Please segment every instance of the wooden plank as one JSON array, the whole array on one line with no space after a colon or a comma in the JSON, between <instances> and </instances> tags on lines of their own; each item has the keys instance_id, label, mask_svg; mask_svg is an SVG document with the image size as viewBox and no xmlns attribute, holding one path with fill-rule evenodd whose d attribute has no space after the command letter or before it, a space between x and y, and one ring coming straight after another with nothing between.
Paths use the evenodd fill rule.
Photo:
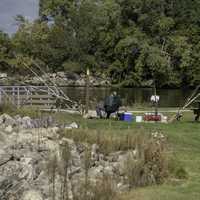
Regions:
<instances>
[{"instance_id":1,"label":"wooden plank","mask_svg":"<svg viewBox=\"0 0 200 200\"><path fill-rule=\"evenodd\" d=\"M28 92L28 91L33 93L34 94L49 94L45 91L40 91L26 90L19 90L20 95L21 94L24 94ZM15 93L16 95L17 91L17 87L15 90L2 90L3 92L8 93Z\"/></svg>"},{"instance_id":2,"label":"wooden plank","mask_svg":"<svg viewBox=\"0 0 200 200\"><path fill-rule=\"evenodd\" d=\"M21 107L20 106L20 97L19 88L17 88L17 108Z\"/></svg>"},{"instance_id":3,"label":"wooden plank","mask_svg":"<svg viewBox=\"0 0 200 200\"><path fill-rule=\"evenodd\" d=\"M49 88L46 86L40 86L26 85L21 85L9 86L1 85L0 87L4 89L5 88L11 88L15 87L20 88ZM54 86L49 86L50 88L54 88Z\"/></svg>"},{"instance_id":4,"label":"wooden plank","mask_svg":"<svg viewBox=\"0 0 200 200\"><path fill-rule=\"evenodd\" d=\"M51 104L55 104L57 102L54 100L46 100L40 99L42 100L36 99L31 99L27 100L27 103L38 104L49 104L47 103Z\"/></svg>"},{"instance_id":5,"label":"wooden plank","mask_svg":"<svg viewBox=\"0 0 200 200\"><path fill-rule=\"evenodd\" d=\"M50 108L53 106L55 106L56 101L56 97L52 96L50 92L48 87L44 86L0 86L2 93L1 98L2 96L2 100L6 101L9 99L17 106L23 106L25 105L30 107L30 105L42 108ZM42 89L43 91L39 90Z\"/></svg>"},{"instance_id":6,"label":"wooden plank","mask_svg":"<svg viewBox=\"0 0 200 200\"><path fill-rule=\"evenodd\" d=\"M2 102L2 98L3 94L2 96L2 90L0 88L0 105Z\"/></svg>"},{"instance_id":7,"label":"wooden plank","mask_svg":"<svg viewBox=\"0 0 200 200\"><path fill-rule=\"evenodd\" d=\"M29 107L38 109L42 110L43 109L51 110L52 106L54 108L56 107L52 105L32 105L34 106L26 105L22 106L25 108L31 108Z\"/></svg>"},{"instance_id":8,"label":"wooden plank","mask_svg":"<svg viewBox=\"0 0 200 200\"><path fill-rule=\"evenodd\" d=\"M31 98L34 99L55 99L55 97L46 95L33 95L35 94L31 95ZM26 98L27 98L27 95L20 95L20 97L21 99ZM29 97L30 97L30 96L29 95Z\"/></svg>"}]
</instances>

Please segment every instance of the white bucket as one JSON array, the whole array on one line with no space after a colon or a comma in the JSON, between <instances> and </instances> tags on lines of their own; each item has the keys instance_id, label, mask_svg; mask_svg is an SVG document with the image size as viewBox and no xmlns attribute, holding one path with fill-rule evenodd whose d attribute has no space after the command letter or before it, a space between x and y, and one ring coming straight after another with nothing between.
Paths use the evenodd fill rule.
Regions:
<instances>
[{"instance_id":1,"label":"white bucket","mask_svg":"<svg viewBox=\"0 0 200 200\"><path fill-rule=\"evenodd\" d=\"M142 116L136 116L136 122L142 122L143 119Z\"/></svg>"},{"instance_id":2,"label":"white bucket","mask_svg":"<svg viewBox=\"0 0 200 200\"><path fill-rule=\"evenodd\" d=\"M167 116L163 116L161 122L166 123L167 123L168 119L168 117Z\"/></svg>"}]
</instances>

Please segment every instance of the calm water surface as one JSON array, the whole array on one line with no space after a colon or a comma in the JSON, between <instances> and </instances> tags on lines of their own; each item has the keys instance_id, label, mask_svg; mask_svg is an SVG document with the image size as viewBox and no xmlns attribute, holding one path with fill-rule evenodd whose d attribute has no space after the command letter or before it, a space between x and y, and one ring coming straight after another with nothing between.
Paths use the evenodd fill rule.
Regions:
<instances>
[{"instance_id":1,"label":"calm water surface","mask_svg":"<svg viewBox=\"0 0 200 200\"><path fill-rule=\"evenodd\" d=\"M120 96L121 96L123 103L124 106L132 106L142 104L147 106L150 102L150 98L154 91L150 88L122 88L118 89L108 88L90 88L90 99L92 102L93 106L98 102L103 99L107 96L113 91L117 91ZM157 93L160 97L159 107L178 107L184 104L184 103L187 98L192 92L192 90L176 89L159 89L158 88ZM66 87L68 88L64 88L65 93L71 98L77 101L79 101L83 103L85 102L85 88L83 87Z\"/></svg>"}]
</instances>

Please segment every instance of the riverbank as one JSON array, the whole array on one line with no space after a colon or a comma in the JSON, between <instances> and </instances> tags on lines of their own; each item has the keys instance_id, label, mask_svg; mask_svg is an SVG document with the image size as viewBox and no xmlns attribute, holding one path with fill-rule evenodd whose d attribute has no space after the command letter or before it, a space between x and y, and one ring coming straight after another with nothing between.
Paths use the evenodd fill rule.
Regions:
<instances>
[{"instance_id":1,"label":"riverbank","mask_svg":"<svg viewBox=\"0 0 200 200\"><path fill-rule=\"evenodd\" d=\"M55 73L46 73L42 75L39 75L42 77L28 75L26 76L21 76L19 75L15 76L11 76L6 73L1 73L0 76L0 85L36 85L34 86L40 85L44 85L44 82L49 85L53 85L53 83L60 87L85 87L86 83L86 78L84 74L80 74L68 72L69 73L63 72L59 72ZM101 77L102 76L95 76L91 75L90 78L90 86L97 87L110 87L111 83L110 79Z\"/></svg>"},{"instance_id":2,"label":"riverbank","mask_svg":"<svg viewBox=\"0 0 200 200\"><path fill-rule=\"evenodd\" d=\"M17 74L14 77L13 74L5 73L0 72L0 85L28 85L26 84L33 85L44 85L44 81L50 85L52 85L52 82L61 87L85 87L86 83L86 75L84 74L80 74L72 72L68 72L61 71L54 73L37 74L41 77L36 76L33 74L26 74L26 76ZM91 74L90 77L90 86L93 87L104 87L125 88L130 88L130 86L125 86L118 84L113 84L111 79L110 78L106 78L105 75L97 74L99 75ZM139 88L152 88L153 86L153 80L148 80L150 81L144 81L139 85L132 86L132 87ZM163 89L180 89L180 85L179 87L173 86L174 87L166 86L161 88ZM195 89L194 85L193 87L184 87L184 89ZM157 88L161 89L158 85Z\"/></svg>"}]
</instances>

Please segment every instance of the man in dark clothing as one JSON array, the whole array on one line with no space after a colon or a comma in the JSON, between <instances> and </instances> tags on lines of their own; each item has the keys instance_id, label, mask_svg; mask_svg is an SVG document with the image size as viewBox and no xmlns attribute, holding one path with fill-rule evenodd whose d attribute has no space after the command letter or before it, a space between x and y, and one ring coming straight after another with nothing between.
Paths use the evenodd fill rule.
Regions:
<instances>
[{"instance_id":1,"label":"man in dark clothing","mask_svg":"<svg viewBox=\"0 0 200 200\"><path fill-rule=\"evenodd\" d=\"M195 121L198 122L200 117L200 102L198 101L197 100L198 106L198 108L194 109L193 110L195 116L196 114L195 118Z\"/></svg>"},{"instance_id":2,"label":"man in dark clothing","mask_svg":"<svg viewBox=\"0 0 200 200\"><path fill-rule=\"evenodd\" d=\"M120 97L116 94L118 93L114 92L109 96L107 97L106 98L104 102L104 108L107 115L106 118L109 119L110 115L115 112L118 111L119 107L123 105L122 104Z\"/></svg>"}]
</instances>

